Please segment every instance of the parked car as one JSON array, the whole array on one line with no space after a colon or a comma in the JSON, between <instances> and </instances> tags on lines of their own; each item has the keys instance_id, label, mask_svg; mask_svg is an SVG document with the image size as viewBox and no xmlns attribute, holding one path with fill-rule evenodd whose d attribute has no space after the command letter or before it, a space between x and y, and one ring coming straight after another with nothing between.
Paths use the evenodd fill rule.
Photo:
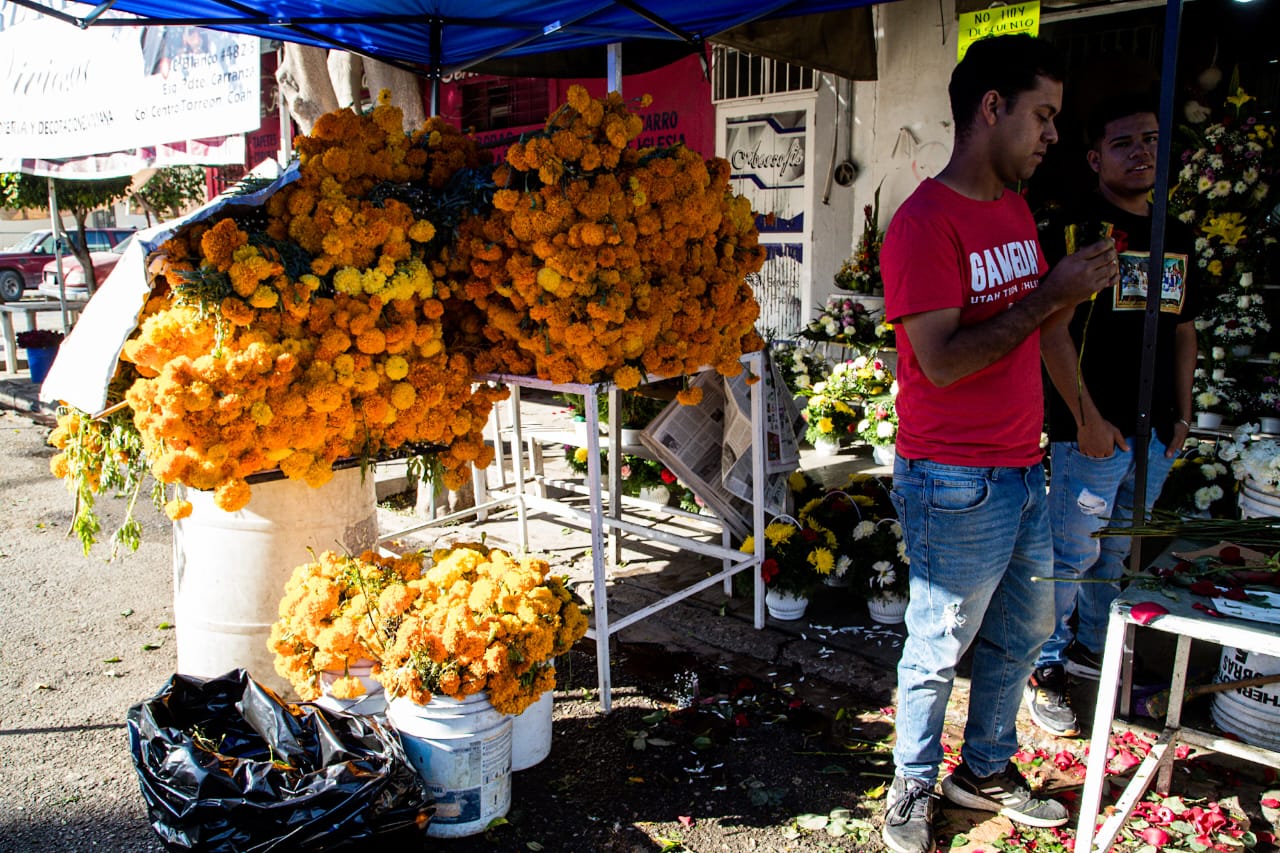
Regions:
<instances>
[{"instance_id":1,"label":"parked car","mask_svg":"<svg viewBox=\"0 0 1280 853\"><path fill-rule=\"evenodd\" d=\"M62 265L65 282L64 292L66 300L87 300L89 296L87 280L81 263L74 255L63 256ZM90 256L96 276L97 286L101 286L106 278L115 267L132 241L133 233L107 251L91 251ZM38 292L43 297L55 300L59 298L59 288L57 280L57 261L50 261L44 266Z\"/></svg>"},{"instance_id":2,"label":"parked car","mask_svg":"<svg viewBox=\"0 0 1280 853\"><path fill-rule=\"evenodd\" d=\"M18 243L7 249L0 250L0 301L15 301L21 299L25 290L38 288L41 283L44 267L54 256L54 236L52 230L45 229L31 232ZM87 246L91 252L109 250L134 233L132 229L86 229ZM70 248L78 238L78 234L68 231L62 249L66 256L75 259Z\"/></svg>"}]
</instances>

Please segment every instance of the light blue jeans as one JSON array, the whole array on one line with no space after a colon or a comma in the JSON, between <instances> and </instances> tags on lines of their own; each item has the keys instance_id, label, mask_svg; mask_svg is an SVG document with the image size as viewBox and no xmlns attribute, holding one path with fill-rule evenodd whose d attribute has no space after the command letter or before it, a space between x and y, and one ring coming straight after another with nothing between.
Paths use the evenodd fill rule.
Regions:
<instances>
[{"instance_id":1,"label":"light blue jeans","mask_svg":"<svg viewBox=\"0 0 1280 853\"><path fill-rule=\"evenodd\" d=\"M975 641L969 709L961 758L980 777L1001 771L1018 747L1015 723L1025 685L1039 650L1053 628L1053 583L1032 579L1051 575L1052 555L1043 467L997 468L963 467L897 457L892 496L903 526L910 560L910 599L906 616L908 635L898 667L898 701L894 758L899 775L933 784L943 758L942 731L958 660Z\"/></svg>"},{"instance_id":2,"label":"light blue jeans","mask_svg":"<svg viewBox=\"0 0 1280 853\"><path fill-rule=\"evenodd\" d=\"M1082 454L1076 442L1054 442L1051 449L1050 516L1054 553L1055 595L1056 624L1037 661L1037 666L1065 663L1065 651L1073 637L1068 623L1073 611L1079 610L1075 639L1090 652L1100 653L1104 646L1110 607L1120 590L1119 581L1131 549L1131 538L1122 535L1095 538L1092 534L1106 526L1131 526L1136 480L1136 457L1133 451L1115 450L1109 458L1093 458ZM1146 509L1149 513L1175 461L1165 457L1166 447L1153 432L1148 446L1147 463ZM1076 582L1080 579L1103 580L1110 583ZM1135 438L1127 439L1130 448L1135 447Z\"/></svg>"}]
</instances>

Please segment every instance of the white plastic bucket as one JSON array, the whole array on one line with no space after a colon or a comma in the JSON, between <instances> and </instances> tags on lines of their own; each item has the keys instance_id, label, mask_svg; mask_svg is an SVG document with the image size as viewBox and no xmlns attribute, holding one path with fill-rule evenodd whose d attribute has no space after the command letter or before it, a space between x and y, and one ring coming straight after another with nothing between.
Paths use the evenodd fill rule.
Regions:
<instances>
[{"instance_id":1,"label":"white plastic bucket","mask_svg":"<svg viewBox=\"0 0 1280 853\"><path fill-rule=\"evenodd\" d=\"M1264 685L1215 693L1211 714L1216 724L1225 731L1237 735L1247 743L1275 750L1280 748L1280 682ZM1234 681L1266 675L1280 674L1280 658L1231 647L1223 647L1217 682Z\"/></svg>"},{"instance_id":2,"label":"white plastic bucket","mask_svg":"<svg viewBox=\"0 0 1280 853\"><path fill-rule=\"evenodd\" d=\"M436 696L426 705L419 705L404 697L394 698L388 705L388 722L398 730L406 755L428 787L436 803L436 812L428 826L428 836L444 838L461 837L483 832L492 820L506 815L511 805L512 717L494 710L485 693L476 693L461 701Z\"/></svg>"},{"instance_id":3,"label":"white plastic bucket","mask_svg":"<svg viewBox=\"0 0 1280 853\"><path fill-rule=\"evenodd\" d=\"M512 771L519 771L535 766L547 757L551 751L554 702L554 690L545 690L539 698L521 713L513 717L512 734Z\"/></svg>"},{"instance_id":4,"label":"white plastic bucket","mask_svg":"<svg viewBox=\"0 0 1280 853\"><path fill-rule=\"evenodd\" d=\"M333 683L344 676L344 672L340 670L326 670L321 672L319 679L323 695L313 703L325 709L351 714L366 715L375 715L386 714L387 702L383 686L372 676L373 662L366 659L362 660L347 667L346 675L358 678L366 691L363 695L350 699L340 699L330 695L329 689Z\"/></svg>"},{"instance_id":5,"label":"white plastic bucket","mask_svg":"<svg viewBox=\"0 0 1280 853\"><path fill-rule=\"evenodd\" d=\"M210 678L240 667L285 697L293 694L291 686L274 671L274 655L266 648L271 626L277 619L279 603L292 570L327 549L358 553L375 545L377 532L374 474L354 468L336 471L330 483L315 489L301 481L281 480L253 485L250 503L238 512L226 513L214 504L212 493L188 490L187 497L194 507L190 516L174 523L174 590L178 672Z\"/></svg>"}]
</instances>

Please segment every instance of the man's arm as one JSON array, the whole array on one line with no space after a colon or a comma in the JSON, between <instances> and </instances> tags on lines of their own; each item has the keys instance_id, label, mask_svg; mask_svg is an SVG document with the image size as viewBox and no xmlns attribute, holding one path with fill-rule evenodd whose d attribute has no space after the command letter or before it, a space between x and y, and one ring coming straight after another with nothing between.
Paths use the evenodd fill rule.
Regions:
<instances>
[{"instance_id":1,"label":"man's arm","mask_svg":"<svg viewBox=\"0 0 1280 853\"><path fill-rule=\"evenodd\" d=\"M1166 457L1173 458L1180 452L1188 436L1193 405L1192 394L1194 375L1198 351L1197 339L1193 321L1187 321L1177 325L1175 330L1174 351L1174 390L1176 411L1179 421L1174 424L1171 441L1166 451Z\"/></svg>"},{"instance_id":2,"label":"man's arm","mask_svg":"<svg viewBox=\"0 0 1280 853\"><path fill-rule=\"evenodd\" d=\"M1117 447L1124 451L1129 449L1123 432L1101 416L1085 384L1078 374L1079 352L1069 332L1070 309L1056 315L1043 325L1041 331L1041 356L1055 389L1070 411L1077 425L1077 443L1081 452L1090 457L1109 458Z\"/></svg>"},{"instance_id":3,"label":"man's arm","mask_svg":"<svg viewBox=\"0 0 1280 853\"><path fill-rule=\"evenodd\" d=\"M968 326L960 326L960 308L950 308L904 316L901 322L923 372L935 386L945 386L985 368L1009 353L1058 310L1071 307L1118 280L1118 266L1113 242L1104 239L1066 258L1051 270L1037 289L1002 313L983 322Z\"/></svg>"}]
</instances>

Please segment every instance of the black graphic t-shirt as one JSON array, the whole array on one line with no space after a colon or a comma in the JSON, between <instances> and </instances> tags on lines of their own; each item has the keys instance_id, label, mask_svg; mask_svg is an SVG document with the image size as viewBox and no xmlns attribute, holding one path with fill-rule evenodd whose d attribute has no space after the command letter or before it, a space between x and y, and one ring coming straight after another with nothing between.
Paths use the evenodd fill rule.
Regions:
<instances>
[{"instance_id":1,"label":"black graphic t-shirt","mask_svg":"<svg viewBox=\"0 0 1280 853\"><path fill-rule=\"evenodd\" d=\"M1066 225L1076 224L1083 235L1082 244L1091 243L1098 223L1110 223L1119 254L1121 283L1099 292L1095 300L1077 305L1069 330L1079 352L1084 338L1081 370L1085 385L1102 416L1129 437L1136 433L1147 288L1150 280L1149 255L1151 220L1116 208L1096 193L1078 208L1064 216L1054 217L1041 235L1042 248L1051 265L1066 255ZM1172 438L1172 427L1178 418L1174 388L1174 348L1176 325L1196 319L1200 305L1193 275L1193 238L1188 228L1170 218L1166 232L1152 404L1152 427L1166 445ZM1050 441L1076 441L1076 421L1055 387L1047 378Z\"/></svg>"}]
</instances>

